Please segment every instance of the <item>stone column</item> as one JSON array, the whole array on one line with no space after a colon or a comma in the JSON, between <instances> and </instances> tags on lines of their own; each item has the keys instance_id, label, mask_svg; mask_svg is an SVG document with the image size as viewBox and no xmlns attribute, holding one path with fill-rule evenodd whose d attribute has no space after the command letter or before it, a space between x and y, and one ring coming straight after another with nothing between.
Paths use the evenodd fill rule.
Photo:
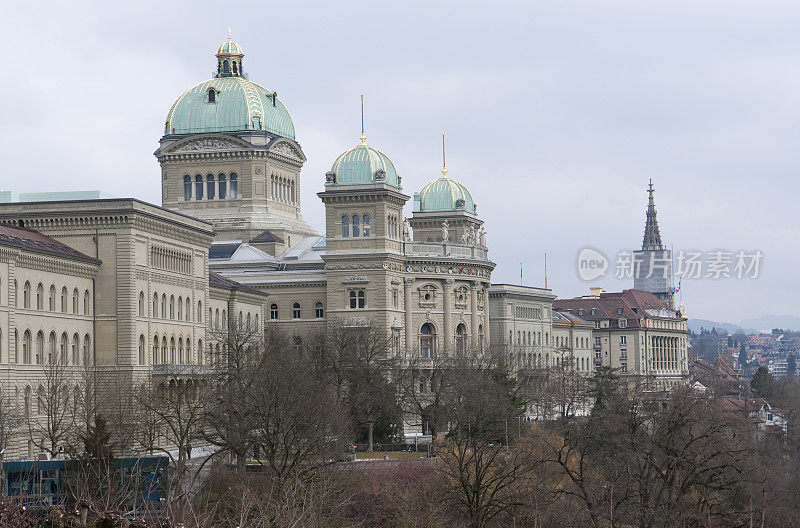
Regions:
<instances>
[{"instance_id":1,"label":"stone column","mask_svg":"<svg viewBox=\"0 0 800 528\"><path fill-rule=\"evenodd\" d=\"M414 278L404 278L404 296L405 318L404 324L405 330L405 343L406 357L410 356L412 350L415 348L414 343L414 336L415 330L413 326L412 297L412 286L415 280Z\"/></svg>"},{"instance_id":2,"label":"stone column","mask_svg":"<svg viewBox=\"0 0 800 528\"><path fill-rule=\"evenodd\" d=\"M477 293L479 286L479 281L473 281L471 286L470 299L471 318L470 323L471 340L470 345L473 351L478 349L479 344L478 325L479 324L478 319L477 305L478 298Z\"/></svg>"},{"instance_id":3,"label":"stone column","mask_svg":"<svg viewBox=\"0 0 800 528\"><path fill-rule=\"evenodd\" d=\"M442 351L450 351L452 347L452 325L451 321L452 303L452 288L454 283L454 279L445 279L443 283L443 322L444 320L443 328Z\"/></svg>"},{"instance_id":4,"label":"stone column","mask_svg":"<svg viewBox=\"0 0 800 528\"><path fill-rule=\"evenodd\" d=\"M484 308L483 314L484 338L487 349L488 349L490 342L490 331L489 308L489 282L483 284L483 294L484 300L483 304Z\"/></svg>"}]
</instances>

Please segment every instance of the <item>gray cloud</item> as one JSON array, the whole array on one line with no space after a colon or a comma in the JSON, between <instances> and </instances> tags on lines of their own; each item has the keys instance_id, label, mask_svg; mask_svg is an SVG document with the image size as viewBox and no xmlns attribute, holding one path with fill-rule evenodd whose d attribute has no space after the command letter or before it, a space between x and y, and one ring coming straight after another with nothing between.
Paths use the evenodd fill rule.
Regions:
<instances>
[{"instance_id":1,"label":"gray cloud","mask_svg":"<svg viewBox=\"0 0 800 528\"><path fill-rule=\"evenodd\" d=\"M224 8L213 2L16 4L4 8L6 47L14 49L13 61L4 64L0 130L6 177L1 186L19 191L95 189L160 203L160 175L153 154L170 104L185 89L209 76L214 66L213 54L229 26L246 51L246 66L253 80L276 90L293 115L300 141L309 159L303 173L302 201L306 219L321 228L323 209L317 197L325 172L337 154L356 143L359 132L359 93L366 93L368 141L394 159L409 195L440 174L440 132L448 132L448 174L470 187L487 227L497 281L518 281L520 261L525 263L527 283L542 284L542 252L548 251L549 283L561 296L579 295L589 287L578 280L574 262L579 248L590 244L609 254L641 244L648 178L655 180L662 236L677 249L762 249L766 258L759 280L687 281L683 287L689 315L734 321L767 313L799 314L792 289L800 248L796 201L798 190L797 124L800 119L800 36L796 33L800 9L794 2L597 2L415 2L360 2L241 3ZM601 284L610 290L629 285L609 278Z\"/></svg>"}]
</instances>

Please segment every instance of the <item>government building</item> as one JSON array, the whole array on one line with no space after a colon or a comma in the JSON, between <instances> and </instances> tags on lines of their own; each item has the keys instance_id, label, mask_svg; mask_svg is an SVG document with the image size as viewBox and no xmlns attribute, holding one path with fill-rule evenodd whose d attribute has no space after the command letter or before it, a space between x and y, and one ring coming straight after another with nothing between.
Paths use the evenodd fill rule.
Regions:
<instances>
[{"instance_id":1,"label":"government building","mask_svg":"<svg viewBox=\"0 0 800 528\"><path fill-rule=\"evenodd\" d=\"M215 331L234 326L256 330L270 324L286 330L297 343L334 325L371 325L385 334L398 358L427 360L439 354L503 350L513 371L564 365L588 376L598 364L675 381L685 372L685 319L650 293L599 294L582 300L558 301L550 289L491 283L495 263L490 260L484 224L475 199L466 186L441 169L441 174L415 192L404 191L402 176L393 160L362 137L332 161L328 173L309 176L325 209L325 224L319 233L303 219L300 200L301 172L306 159L289 113L277 94L248 79L242 48L230 38L219 47L214 60L216 75L184 91L169 108L155 155L161 167L162 206L90 193L0 193L0 380L7 395L27 417L41 414L40 399L45 365L56 361L72 369L91 363L122 379L135 380L150 376L169 384L206 375L217 346ZM12 449L12 454L32 456L46 448L47 439L35 438ZM421 425L410 421L407 432L419 432ZM658 239L646 248L664 252ZM410 200L411 217L403 215Z\"/></svg>"}]
</instances>

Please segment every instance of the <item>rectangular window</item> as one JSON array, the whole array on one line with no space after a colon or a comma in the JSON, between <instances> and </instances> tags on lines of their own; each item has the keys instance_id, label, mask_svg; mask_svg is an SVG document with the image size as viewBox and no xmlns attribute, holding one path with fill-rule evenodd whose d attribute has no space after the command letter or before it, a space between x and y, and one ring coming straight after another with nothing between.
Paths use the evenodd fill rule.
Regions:
<instances>
[{"instance_id":1,"label":"rectangular window","mask_svg":"<svg viewBox=\"0 0 800 528\"><path fill-rule=\"evenodd\" d=\"M620 359L623 360L627 360L627 352L625 349L621 349L623 350L620 350Z\"/></svg>"},{"instance_id":2,"label":"rectangular window","mask_svg":"<svg viewBox=\"0 0 800 528\"><path fill-rule=\"evenodd\" d=\"M398 306L398 290L394 289L392 292L392 304L393 308L397 308Z\"/></svg>"},{"instance_id":3,"label":"rectangular window","mask_svg":"<svg viewBox=\"0 0 800 528\"><path fill-rule=\"evenodd\" d=\"M596 337L595 340L595 346L601 346L602 342L600 337Z\"/></svg>"},{"instance_id":4,"label":"rectangular window","mask_svg":"<svg viewBox=\"0 0 800 528\"><path fill-rule=\"evenodd\" d=\"M622 328L626 328L627 326L627 319L623 318L620 318L618 322L619 322L619 327Z\"/></svg>"},{"instance_id":5,"label":"rectangular window","mask_svg":"<svg viewBox=\"0 0 800 528\"><path fill-rule=\"evenodd\" d=\"M627 343L627 336L620 336L620 345L626 345Z\"/></svg>"},{"instance_id":6,"label":"rectangular window","mask_svg":"<svg viewBox=\"0 0 800 528\"><path fill-rule=\"evenodd\" d=\"M627 373L627 365L626 363L622 363L620 369L621 372L623 373Z\"/></svg>"}]
</instances>

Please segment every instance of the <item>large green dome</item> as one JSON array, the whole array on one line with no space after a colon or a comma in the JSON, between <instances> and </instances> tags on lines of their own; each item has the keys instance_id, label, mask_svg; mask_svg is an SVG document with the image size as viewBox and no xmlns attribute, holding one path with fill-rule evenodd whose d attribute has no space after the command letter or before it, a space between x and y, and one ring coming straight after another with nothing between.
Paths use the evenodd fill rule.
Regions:
<instances>
[{"instance_id":1,"label":"large green dome","mask_svg":"<svg viewBox=\"0 0 800 528\"><path fill-rule=\"evenodd\" d=\"M395 167L391 160L383 153L363 143L340 154L334 162L328 175L328 183L343 184L365 184L383 181L388 184L396 187L400 187L400 181Z\"/></svg>"},{"instance_id":2,"label":"large green dome","mask_svg":"<svg viewBox=\"0 0 800 528\"><path fill-rule=\"evenodd\" d=\"M241 47L229 39L219 47L217 54L217 72L216 77L198 84L184 92L172 105L167 116L164 135L189 134L219 132L262 131L295 140L295 129L291 118L285 107L277 98L276 93L248 80L243 70L243 53Z\"/></svg>"},{"instance_id":3,"label":"large green dome","mask_svg":"<svg viewBox=\"0 0 800 528\"><path fill-rule=\"evenodd\" d=\"M436 180L427 184L419 193L415 193L414 200L414 212L437 212L464 211L474 214L476 210L475 205L471 194L465 186L443 174L443 176Z\"/></svg>"}]
</instances>

